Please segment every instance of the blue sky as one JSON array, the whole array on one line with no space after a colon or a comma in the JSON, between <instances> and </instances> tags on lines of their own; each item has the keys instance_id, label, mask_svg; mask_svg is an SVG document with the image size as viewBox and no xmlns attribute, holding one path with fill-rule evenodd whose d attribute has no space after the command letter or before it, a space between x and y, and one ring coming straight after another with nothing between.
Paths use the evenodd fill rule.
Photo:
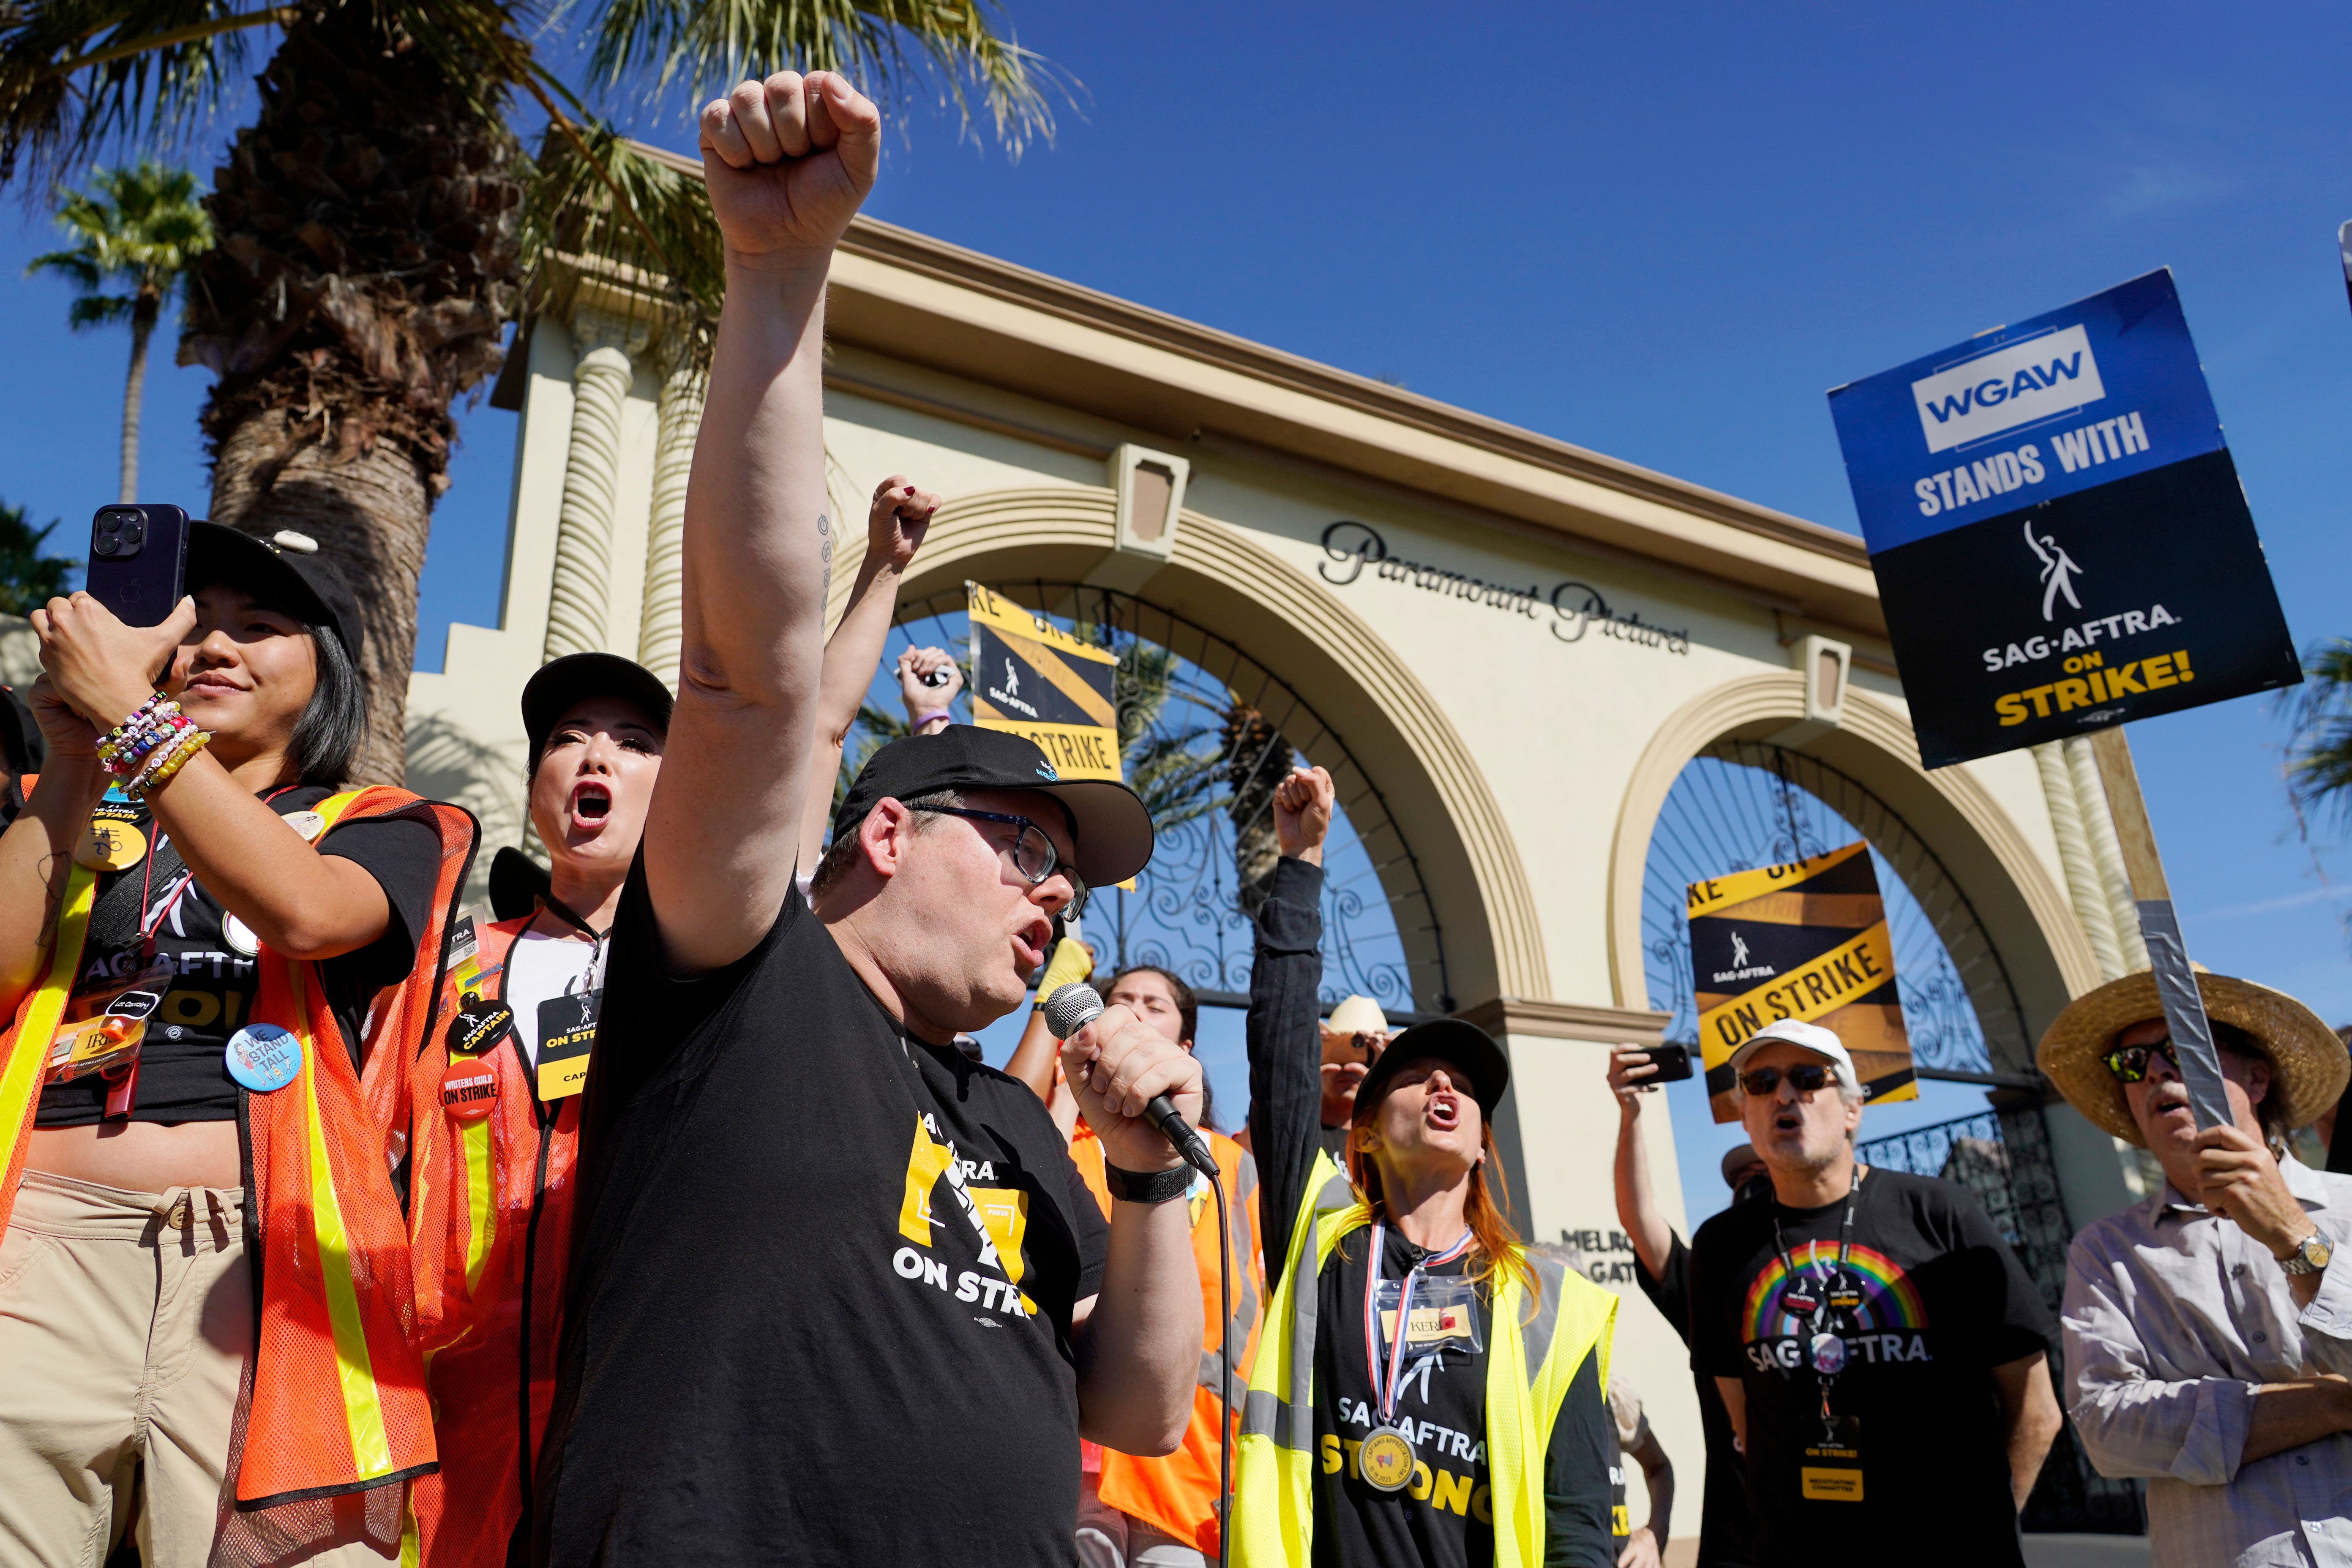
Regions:
<instances>
[{"instance_id":1,"label":"blue sky","mask_svg":"<svg viewBox=\"0 0 2352 1568\"><path fill-rule=\"evenodd\" d=\"M2169 264L2298 641L2352 632L2352 544L2340 522L2352 483L2352 325L2333 237L2352 208L2352 99L2341 85L2352 20L2339 6L2032 4L1458 7L1436 20L1424 6L1200 4L1172 10L1019 0L1019 35L1084 84L1056 143L1013 162L955 139L953 122L919 107L868 209L883 218L1849 531L1856 525L1823 393L1832 386ZM2345 930L2352 868L2332 827L2304 843L2277 777L2283 727L2266 701L2248 700L2137 724L2130 731L2192 950L2201 962L2297 992L2334 1023L2352 1019ZM111 495L124 336L69 337L62 286L16 278L48 230L0 211L0 311L18 369L0 384L0 498L79 521ZM426 567L420 659L437 665L443 625L495 615L513 417L470 412ZM150 384L145 495L201 503L200 373L159 367ZM647 139L690 147L685 100L635 122ZM1712 1201L1711 1139L1685 1138L1694 1210Z\"/></svg>"}]
</instances>

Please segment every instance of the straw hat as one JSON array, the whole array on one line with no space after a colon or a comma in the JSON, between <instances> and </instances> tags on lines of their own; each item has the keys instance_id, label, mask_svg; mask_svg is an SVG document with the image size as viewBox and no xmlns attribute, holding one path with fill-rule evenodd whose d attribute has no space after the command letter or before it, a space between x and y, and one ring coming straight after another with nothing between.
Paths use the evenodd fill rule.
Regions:
<instances>
[{"instance_id":1,"label":"straw hat","mask_svg":"<svg viewBox=\"0 0 2352 1568\"><path fill-rule=\"evenodd\" d=\"M2245 980L2201 972L2196 976L2209 1017L2241 1028L2263 1043L2284 1086L2284 1114L2289 1129L2305 1127L2342 1098L2352 1067L2345 1044L2304 1005L2282 993ZM2102 1129L2137 1146L2146 1147L2123 1090L2102 1059L2123 1029L2163 1014L2151 972L2143 970L2096 988L2074 1001L2051 1026L2037 1048L2038 1064L2073 1106Z\"/></svg>"},{"instance_id":2,"label":"straw hat","mask_svg":"<svg viewBox=\"0 0 2352 1568\"><path fill-rule=\"evenodd\" d=\"M1381 1008L1368 997L1351 994L1335 1007L1325 1026L1334 1033L1352 1035L1358 1033L1381 1034L1388 1032L1388 1024Z\"/></svg>"}]
</instances>

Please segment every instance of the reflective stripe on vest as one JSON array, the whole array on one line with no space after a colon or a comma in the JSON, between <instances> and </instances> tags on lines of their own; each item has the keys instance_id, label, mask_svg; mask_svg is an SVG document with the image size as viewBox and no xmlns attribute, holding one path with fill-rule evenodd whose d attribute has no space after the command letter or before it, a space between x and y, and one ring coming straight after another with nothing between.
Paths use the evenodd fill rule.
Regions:
<instances>
[{"instance_id":1,"label":"reflective stripe on vest","mask_svg":"<svg viewBox=\"0 0 2352 1568\"><path fill-rule=\"evenodd\" d=\"M1283 1276L1272 1292L1265 1332L1244 1412L1235 1484L1232 1562L1239 1568L1296 1568L1311 1562L1315 1509L1313 1375L1319 1273L1342 1237L1368 1225L1370 1216L1329 1155L1319 1151L1293 1228ZM1486 1389L1486 1442L1496 1568L1535 1568L1544 1561L1544 1457L1559 1411L1588 1352L1595 1355L1601 1387L1606 1388L1618 1298L1550 1259L1521 1252L1537 1279L1540 1294L1532 1312L1517 1275L1503 1274L1492 1305Z\"/></svg>"},{"instance_id":2,"label":"reflective stripe on vest","mask_svg":"<svg viewBox=\"0 0 2352 1568\"><path fill-rule=\"evenodd\" d=\"M260 1302L228 1461L236 1475L235 1507L224 1513L215 1550L226 1559L273 1560L310 1545L337 1526L338 1510L280 1507L388 1485L432 1470L435 1457L423 1370L413 1336L415 1320L405 1227L390 1176L386 1144L336 1020L310 967L264 945L255 958L258 989L247 1021L286 1026L302 1041L302 1068L284 1089L243 1097L244 1151L250 1176L246 1226ZM13 1205L51 1047L82 957L96 876L70 876L45 982L24 998L0 1045L1 1225ZM399 812L424 816L435 828L442 849L432 913L418 954L437 963L439 942L478 835L469 814L394 789L373 788L331 796L317 808L328 823ZM405 1058L415 1015L398 1006L425 984L414 967L408 978L378 996L376 1037Z\"/></svg>"},{"instance_id":3,"label":"reflective stripe on vest","mask_svg":"<svg viewBox=\"0 0 2352 1568\"><path fill-rule=\"evenodd\" d=\"M24 1159L47 1070L47 1061L79 964L93 902L97 872L75 864L68 878L50 962L46 976L22 1005L5 1058L0 1058L0 1226L4 1226L21 1178Z\"/></svg>"}]
</instances>

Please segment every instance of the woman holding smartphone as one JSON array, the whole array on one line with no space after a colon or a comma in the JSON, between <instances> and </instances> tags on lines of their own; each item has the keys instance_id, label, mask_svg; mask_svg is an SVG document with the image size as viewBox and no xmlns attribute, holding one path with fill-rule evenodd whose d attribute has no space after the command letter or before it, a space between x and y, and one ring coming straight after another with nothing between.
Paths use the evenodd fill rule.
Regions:
<instances>
[{"instance_id":1,"label":"woman holding smartphone","mask_svg":"<svg viewBox=\"0 0 2352 1568\"><path fill-rule=\"evenodd\" d=\"M238 1561L358 1564L396 1548L404 1484L435 1462L395 1171L404 1158L405 1063L428 1023L441 940L474 846L470 816L391 788L339 793L365 731L357 606L341 577L302 534L261 539L196 522L185 560L190 594L159 626L128 626L85 593L34 613L45 673L30 692L47 754L24 811L0 843L0 1559L37 1564L94 1562L131 1526L149 1568L206 1562L216 1543Z\"/></svg>"}]
</instances>

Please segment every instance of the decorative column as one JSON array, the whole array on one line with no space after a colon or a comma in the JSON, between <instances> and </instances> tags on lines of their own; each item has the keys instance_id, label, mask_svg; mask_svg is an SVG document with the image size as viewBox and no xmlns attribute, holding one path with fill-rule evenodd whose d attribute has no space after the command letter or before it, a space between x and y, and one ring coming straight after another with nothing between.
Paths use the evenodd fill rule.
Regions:
<instances>
[{"instance_id":1,"label":"decorative column","mask_svg":"<svg viewBox=\"0 0 2352 1568\"><path fill-rule=\"evenodd\" d=\"M2121 957L2127 972L2148 969L2150 965L2114 824L2088 738L2072 736L2063 742L2078 806L2115 929Z\"/></svg>"},{"instance_id":2,"label":"decorative column","mask_svg":"<svg viewBox=\"0 0 2352 1568\"><path fill-rule=\"evenodd\" d=\"M672 334L657 406L657 428L637 655L637 660L676 690L681 644L682 528L688 479L708 388L708 372L688 331L681 330Z\"/></svg>"},{"instance_id":3,"label":"decorative column","mask_svg":"<svg viewBox=\"0 0 2352 1568\"><path fill-rule=\"evenodd\" d=\"M2126 970L2112 913L2089 841L2064 752L2059 742L2043 742L2031 748L2040 773L2070 897L2105 980L2119 979Z\"/></svg>"},{"instance_id":4,"label":"decorative column","mask_svg":"<svg viewBox=\"0 0 2352 1568\"><path fill-rule=\"evenodd\" d=\"M577 359L573 373L575 397L565 469L542 661L573 653L605 649L613 535L616 514L622 412L635 375L628 350L632 323L583 310L570 325Z\"/></svg>"}]
</instances>

